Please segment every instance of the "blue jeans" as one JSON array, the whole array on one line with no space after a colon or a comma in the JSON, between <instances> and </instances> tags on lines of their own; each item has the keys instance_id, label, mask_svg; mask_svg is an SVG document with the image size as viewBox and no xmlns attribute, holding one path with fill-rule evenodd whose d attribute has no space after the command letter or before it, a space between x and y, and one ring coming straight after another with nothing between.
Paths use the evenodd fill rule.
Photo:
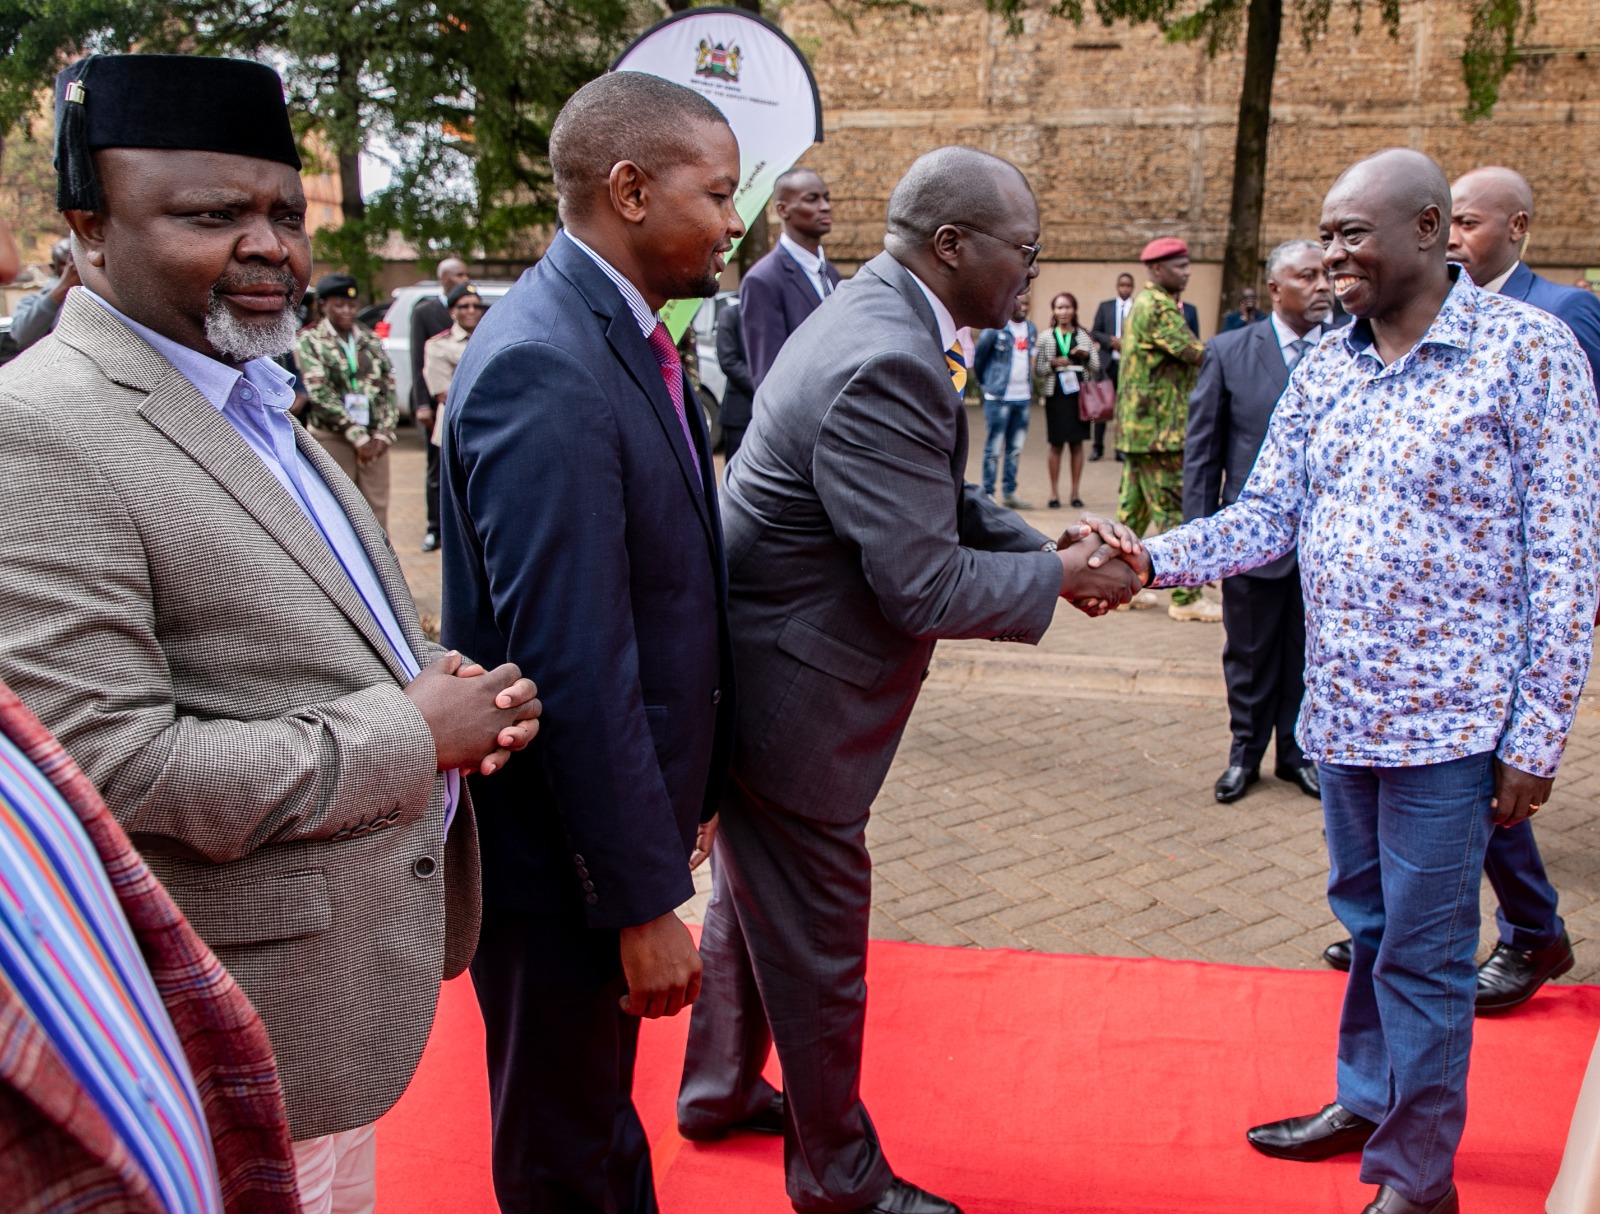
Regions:
<instances>
[{"instance_id":1,"label":"blue jeans","mask_svg":"<svg viewBox=\"0 0 1600 1214\"><path fill-rule=\"evenodd\" d=\"M1003 480L1003 490L1006 495L1016 494L1018 464L1028 428L1031 400L996 400L985 398L984 406L987 428L983 464L983 492L989 496L995 492L997 466L1003 448L1005 453Z\"/></svg>"},{"instance_id":2,"label":"blue jeans","mask_svg":"<svg viewBox=\"0 0 1600 1214\"><path fill-rule=\"evenodd\" d=\"M1547 876L1534 837L1531 819L1510 828L1496 828L1490 836L1485 865L1486 873L1498 899L1497 920L1499 928L1499 942L1520 951L1532 951L1554 945L1561 937L1565 924L1557 912L1558 895Z\"/></svg>"},{"instance_id":3,"label":"blue jeans","mask_svg":"<svg viewBox=\"0 0 1600 1214\"><path fill-rule=\"evenodd\" d=\"M1353 938L1352 962L1339 1030L1337 1102L1379 1125L1363 1152L1361 1181L1394 1186L1406 1199L1427 1204L1440 1198L1452 1184L1453 1162L1465 1121L1467 1069L1473 1033L1481 873L1492 819L1493 753L1448 762L1395 769L1319 764L1330 861L1329 902Z\"/></svg>"}]
</instances>

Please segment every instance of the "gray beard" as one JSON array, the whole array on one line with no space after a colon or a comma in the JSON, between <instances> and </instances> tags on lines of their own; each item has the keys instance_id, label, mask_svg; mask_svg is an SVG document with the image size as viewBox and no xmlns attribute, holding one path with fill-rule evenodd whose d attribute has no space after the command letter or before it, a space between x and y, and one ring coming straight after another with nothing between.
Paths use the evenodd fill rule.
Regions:
<instances>
[{"instance_id":1,"label":"gray beard","mask_svg":"<svg viewBox=\"0 0 1600 1214\"><path fill-rule=\"evenodd\" d=\"M288 351L294 344L298 326L297 314L292 307L287 307L275 316L248 321L238 319L220 299L213 294L205 323L205 337L212 347L220 353L241 363L260 358L270 358Z\"/></svg>"}]
</instances>

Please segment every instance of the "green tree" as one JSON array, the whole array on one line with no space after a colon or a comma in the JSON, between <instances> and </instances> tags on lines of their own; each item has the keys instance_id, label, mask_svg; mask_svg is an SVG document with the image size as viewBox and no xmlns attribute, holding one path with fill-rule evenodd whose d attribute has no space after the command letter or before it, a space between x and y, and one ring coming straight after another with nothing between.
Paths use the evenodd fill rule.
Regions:
<instances>
[{"instance_id":1,"label":"green tree","mask_svg":"<svg viewBox=\"0 0 1600 1214\"><path fill-rule=\"evenodd\" d=\"M496 252L512 246L529 224L552 217L555 208L546 158L550 125L566 96L605 68L647 16L638 0L170 0L0 0L0 33L17 37L15 52L0 64L0 132L14 125L63 63L84 50L177 49L255 57L276 65L284 76L293 113L312 162L326 155L340 173L344 226L319 236L319 253L367 277L377 268L376 249L393 230L429 250L458 245ZM392 185L369 200L362 189L361 153L381 145L394 159Z\"/></svg>"},{"instance_id":2,"label":"green tree","mask_svg":"<svg viewBox=\"0 0 1600 1214\"><path fill-rule=\"evenodd\" d=\"M1236 300L1241 289L1255 285L1258 275L1273 83L1287 7L1292 9L1305 47L1327 30L1335 0L1088 0L1093 12L1106 26L1120 19L1133 24L1153 23L1173 42L1201 42L1210 57L1236 46L1242 29L1245 44L1222 292L1223 300ZM1501 82L1517 62L1517 39L1535 20L1532 0L1471 0L1471 27L1460 63L1468 93L1464 116L1469 122L1492 112ZM1009 33L1020 34L1028 0L985 0L990 10L1006 17ZM1087 17L1085 0L1050 0L1050 14L1079 24ZM1372 4L1391 37L1399 33L1401 0L1376 0ZM1358 33L1366 2L1347 0L1355 10Z\"/></svg>"}]
</instances>

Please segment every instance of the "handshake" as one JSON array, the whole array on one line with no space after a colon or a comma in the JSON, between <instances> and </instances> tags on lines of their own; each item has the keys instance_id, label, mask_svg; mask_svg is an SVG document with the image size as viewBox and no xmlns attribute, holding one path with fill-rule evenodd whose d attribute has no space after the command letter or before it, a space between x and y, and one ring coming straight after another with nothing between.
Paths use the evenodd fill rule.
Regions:
<instances>
[{"instance_id":1,"label":"handshake","mask_svg":"<svg viewBox=\"0 0 1600 1214\"><path fill-rule=\"evenodd\" d=\"M1060 596L1089 616L1100 616L1127 603L1148 583L1152 574L1149 558L1137 536L1127 526L1086 513L1078 522L1068 527L1059 539L1057 553L1062 565Z\"/></svg>"}]
</instances>

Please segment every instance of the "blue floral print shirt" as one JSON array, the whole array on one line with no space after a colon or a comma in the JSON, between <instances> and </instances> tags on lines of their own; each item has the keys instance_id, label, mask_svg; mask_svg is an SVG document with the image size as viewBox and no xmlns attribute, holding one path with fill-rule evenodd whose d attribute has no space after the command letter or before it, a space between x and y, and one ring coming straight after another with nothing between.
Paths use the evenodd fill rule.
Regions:
<instances>
[{"instance_id":1,"label":"blue floral print shirt","mask_svg":"<svg viewBox=\"0 0 1600 1214\"><path fill-rule=\"evenodd\" d=\"M1457 281L1418 346L1384 367L1365 321L1331 332L1297 365L1242 494L1234 506L1146 541L1157 585L1195 585L1262 565L1297 547L1307 615L1306 687L1296 735L1309 758L1357 766L1414 766L1495 750L1502 761L1537 776L1553 776L1590 666L1600 518L1600 404L1585 356L1565 324L1532 306L1481 290L1452 266Z\"/></svg>"}]
</instances>

